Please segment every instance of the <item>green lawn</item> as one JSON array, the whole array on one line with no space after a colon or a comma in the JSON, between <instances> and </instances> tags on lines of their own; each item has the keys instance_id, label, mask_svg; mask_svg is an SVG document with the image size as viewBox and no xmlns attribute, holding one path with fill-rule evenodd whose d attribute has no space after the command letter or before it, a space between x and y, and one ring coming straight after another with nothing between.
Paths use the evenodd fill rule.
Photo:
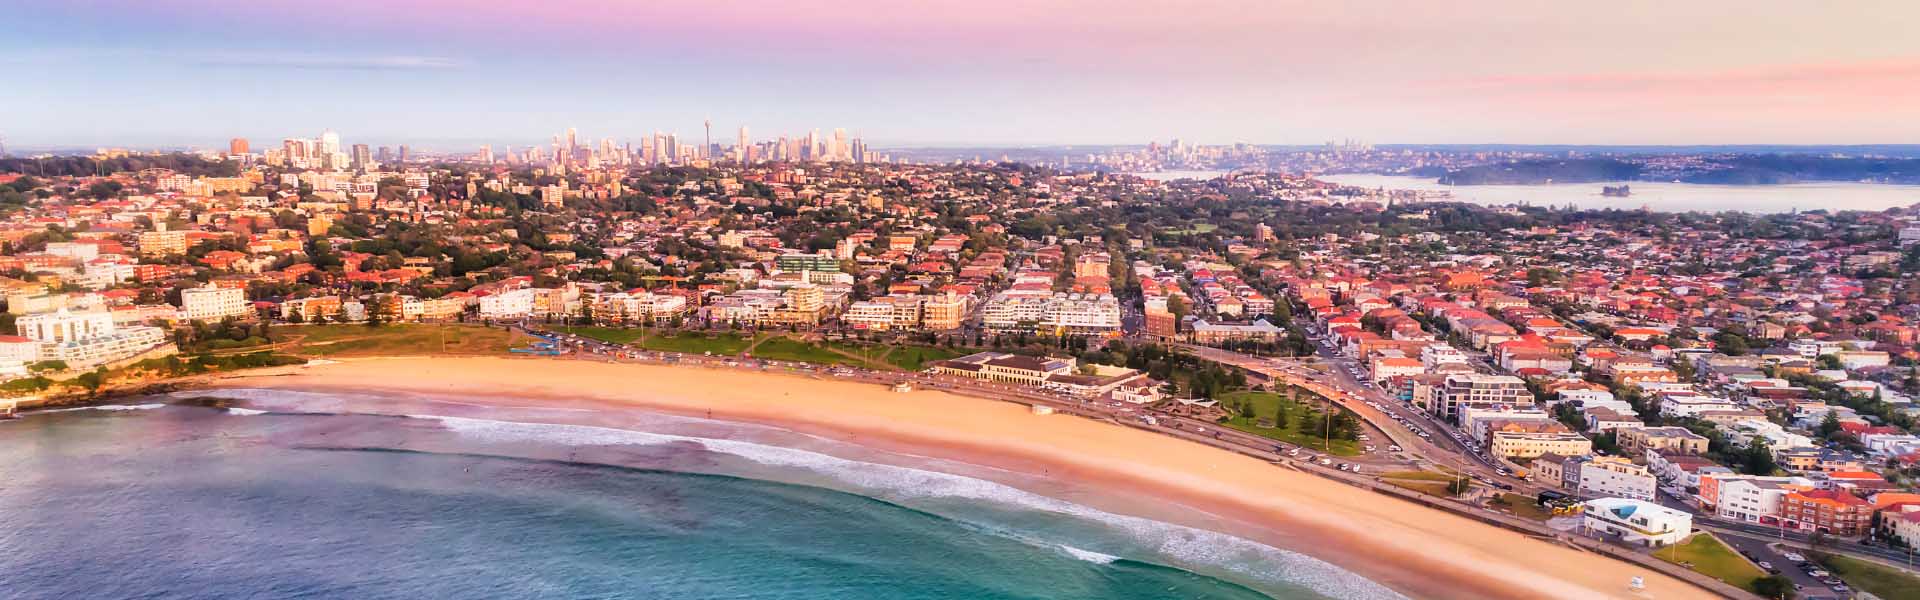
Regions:
<instances>
[{"instance_id":1,"label":"green lawn","mask_svg":"<svg viewBox=\"0 0 1920 600\"><path fill-rule=\"evenodd\" d=\"M672 352L690 354L737 355L751 346L751 339L736 333L722 333L712 334L690 331L667 335L641 328L580 327L562 328L555 331L567 332L613 344L630 344L649 351Z\"/></svg>"},{"instance_id":2,"label":"green lawn","mask_svg":"<svg viewBox=\"0 0 1920 600\"><path fill-rule=\"evenodd\" d=\"M1514 493L1502 493L1493 504L1498 507L1504 508L1515 515L1533 520L1546 521L1553 516L1549 510L1539 505L1536 498Z\"/></svg>"},{"instance_id":3,"label":"green lawn","mask_svg":"<svg viewBox=\"0 0 1920 600\"><path fill-rule=\"evenodd\" d=\"M568 329L564 328L560 331L565 332L569 331L574 334L612 344L628 344L640 339L646 330L638 328L622 328L591 326L578 326Z\"/></svg>"},{"instance_id":4,"label":"green lawn","mask_svg":"<svg viewBox=\"0 0 1920 600\"><path fill-rule=\"evenodd\" d=\"M1233 416L1221 424L1241 431L1292 444L1341 456L1352 456L1360 454L1360 444L1352 440L1333 439L1329 445L1323 436L1313 434L1311 427L1304 418L1308 413L1308 405L1279 393L1252 391L1238 391L1223 395L1218 400ZM1258 419L1271 419L1276 406L1285 405L1288 418L1287 427L1260 427ZM1240 416L1234 408L1246 403L1252 403L1256 417L1252 418Z\"/></svg>"},{"instance_id":5,"label":"green lawn","mask_svg":"<svg viewBox=\"0 0 1920 600\"><path fill-rule=\"evenodd\" d=\"M1455 480L1455 476L1444 473L1429 471L1394 471L1381 474L1382 478L1445 482Z\"/></svg>"},{"instance_id":6,"label":"green lawn","mask_svg":"<svg viewBox=\"0 0 1920 600\"><path fill-rule=\"evenodd\" d=\"M925 369L927 363L962 356L962 352L940 348L921 346L897 346L884 358L887 363L903 370L912 371L919 371Z\"/></svg>"},{"instance_id":7,"label":"green lawn","mask_svg":"<svg viewBox=\"0 0 1920 600\"><path fill-rule=\"evenodd\" d=\"M1748 590L1753 591L1753 580L1768 575L1710 534L1698 533L1679 545L1655 550L1653 554L1660 559L1682 565L1702 574Z\"/></svg>"},{"instance_id":8,"label":"green lawn","mask_svg":"<svg viewBox=\"0 0 1920 600\"><path fill-rule=\"evenodd\" d=\"M1829 557L1822 563L1851 586L1885 600L1920 600L1920 576L1878 564L1850 557L1837 555Z\"/></svg>"},{"instance_id":9,"label":"green lawn","mask_svg":"<svg viewBox=\"0 0 1920 600\"><path fill-rule=\"evenodd\" d=\"M752 351L755 358L782 361L794 361L825 365L836 364L863 366L858 359L841 355L823 346L783 337L776 337L763 342Z\"/></svg>"},{"instance_id":10,"label":"green lawn","mask_svg":"<svg viewBox=\"0 0 1920 600\"><path fill-rule=\"evenodd\" d=\"M503 329L466 325L388 324L377 327L341 324L292 326L277 329L277 335L300 339L300 344L294 353L311 356L379 356L445 354L498 354L506 352L517 336Z\"/></svg>"},{"instance_id":11,"label":"green lawn","mask_svg":"<svg viewBox=\"0 0 1920 600\"><path fill-rule=\"evenodd\" d=\"M1395 479L1388 479L1383 482L1398 487L1438 497L1447 498L1453 496L1448 491L1448 484L1440 482L1399 480Z\"/></svg>"}]
</instances>

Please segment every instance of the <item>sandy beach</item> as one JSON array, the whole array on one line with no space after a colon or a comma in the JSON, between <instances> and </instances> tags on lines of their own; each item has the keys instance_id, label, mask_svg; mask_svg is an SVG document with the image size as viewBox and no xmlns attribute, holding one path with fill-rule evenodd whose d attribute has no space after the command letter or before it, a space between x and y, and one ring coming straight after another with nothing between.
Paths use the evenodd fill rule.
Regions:
<instances>
[{"instance_id":1,"label":"sandy beach","mask_svg":"<svg viewBox=\"0 0 1920 600\"><path fill-rule=\"evenodd\" d=\"M416 358L358 360L298 368L289 374L221 379L215 386L317 390L378 390L455 395L511 396L522 403L593 408L625 406L773 425L869 446L1070 479L1092 487L1143 498L1161 498L1272 530L1230 532L1316 556L1417 598L1712 598L1716 595L1645 568L1552 544L1459 516L1383 496L1218 449L1106 423L1060 415L1033 415L1022 406L925 390L902 394L875 385L789 375L699 368L500 358ZM1629 593L1627 583L1634 576L1645 577L1645 592Z\"/></svg>"}]
</instances>

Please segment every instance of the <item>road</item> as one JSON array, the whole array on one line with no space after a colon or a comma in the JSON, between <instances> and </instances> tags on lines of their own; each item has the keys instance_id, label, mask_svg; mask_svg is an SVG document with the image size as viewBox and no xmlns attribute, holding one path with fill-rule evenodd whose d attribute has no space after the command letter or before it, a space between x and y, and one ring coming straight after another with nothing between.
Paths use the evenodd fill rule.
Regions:
<instances>
[{"instance_id":1,"label":"road","mask_svg":"<svg viewBox=\"0 0 1920 600\"><path fill-rule=\"evenodd\" d=\"M1815 578L1806 570L1796 566L1796 561L1790 560L1776 544L1763 537L1750 537L1716 532L1718 538L1762 567L1772 567L1774 571L1793 582L1800 597L1805 600L1836 600L1850 596L1833 589L1826 583Z\"/></svg>"},{"instance_id":2,"label":"road","mask_svg":"<svg viewBox=\"0 0 1920 600\"><path fill-rule=\"evenodd\" d=\"M1201 358L1242 368L1291 385L1296 385L1332 400L1360 417L1372 428L1382 432L1406 453L1420 460L1468 474L1484 482L1496 482L1511 487L1515 492L1531 495L1538 492L1530 482L1501 474L1499 465L1475 453L1464 443L1452 437L1452 429L1413 407L1407 406L1379 389L1363 383L1348 370L1351 361L1327 361L1327 370L1317 370L1297 361L1260 357L1202 346L1182 346Z\"/></svg>"}]
</instances>

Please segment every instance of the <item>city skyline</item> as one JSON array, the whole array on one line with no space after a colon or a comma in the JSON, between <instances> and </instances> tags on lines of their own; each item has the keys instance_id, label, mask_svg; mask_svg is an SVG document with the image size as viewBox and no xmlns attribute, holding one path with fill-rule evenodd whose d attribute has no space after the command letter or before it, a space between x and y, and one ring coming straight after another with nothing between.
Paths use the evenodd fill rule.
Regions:
<instances>
[{"instance_id":1,"label":"city skyline","mask_svg":"<svg viewBox=\"0 0 1920 600\"><path fill-rule=\"evenodd\" d=\"M110 1L85 4L25 3L0 31L0 63L29 84L0 100L8 146L218 146L227 137L272 138L289 131L350 130L372 143L417 143L423 147L535 141L565 126L637 136L658 129L693 135L710 115L723 127L792 132L832 123L862 131L876 146L1110 144L1182 137L1201 143L1305 144L1340 138L1413 143L1720 144L1890 143L1920 139L1920 54L1900 31L1917 9L1903 4L1697 3L1676 7L1642 1L1598 7L1470 5L1345 8L1309 4L1205 2L1172 9L1140 3L1017 5L940 2L918 5L720 2L635 5L580 0L483 6L433 0L398 7L360 0L308 6L204 0ZM1796 44L1772 43L1790 31Z\"/></svg>"}]
</instances>

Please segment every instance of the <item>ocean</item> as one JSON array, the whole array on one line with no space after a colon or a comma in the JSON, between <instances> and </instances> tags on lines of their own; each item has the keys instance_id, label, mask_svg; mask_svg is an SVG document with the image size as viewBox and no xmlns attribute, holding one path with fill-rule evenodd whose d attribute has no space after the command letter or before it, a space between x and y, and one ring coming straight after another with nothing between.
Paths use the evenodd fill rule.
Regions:
<instances>
[{"instance_id":1,"label":"ocean","mask_svg":"<svg viewBox=\"0 0 1920 600\"><path fill-rule=\"evenodd\" d=\"M118 406L32 413L0 425L0 598L857 598L890 599L1249 598L1366 600L1402 596L1330 563L1208 529L1204 515L1185 523L1095 509L1074 499L1094 492L1071 485L912 455L890 454L773 428L628 411L615 415L432 398L231 390L218 402L190 394L135 399Z\"/></svg>"},{"instance_id":2,"label":"ocean","mask_svg":"<svg viewBox=\"0 0 1920 600\"><path fill-rule=\"evenodd\" d=\"M1318 176L1320 180L1358 187L1450 192L1454 201L1496 206L1518 204L1548 207L1574 206L1583 209L1649 210L1663 212L1723 212L1778 213L1819 209L1876 211L1920 203L1920 186L1846 182L1826 182L1748 186L1650 182L1625 182L1525 185L1485 185L1457 186L1441 184L1431 177L1355 174ZM1602 197L1600 188L1611 185L1629 185L1632 193L1629 197Z\"/></svg>"}]
</instances>

